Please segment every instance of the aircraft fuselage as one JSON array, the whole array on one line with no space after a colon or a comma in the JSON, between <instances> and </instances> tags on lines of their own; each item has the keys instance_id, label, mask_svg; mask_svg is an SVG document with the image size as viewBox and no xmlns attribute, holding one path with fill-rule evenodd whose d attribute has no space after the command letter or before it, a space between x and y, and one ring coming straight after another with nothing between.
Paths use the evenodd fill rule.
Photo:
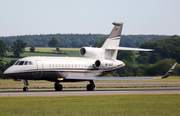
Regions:
<instances>
[{"instance_id":1,"label":"aircraft fuselage","mask_svg":"<svg viewBox=\"0 0 180 116\"><path fill-rule=\"evenodd\" d=\"M65 78L68 76L80 76L84 77L93 76L100 76L109 73L109 72L125 66L125 65L122 61L116 60L104 60L106 63L97 69L94 65L97 60L97 59L88 58L82 57L27 57L25 58L19 59L16 63L5 71L4 74L9 77L16 79L36 80L40 80L57 81L71 81L73 80L66 80ZM79 80L74 80L74 81L78 81Z\"/></svg>"}]
</instances>

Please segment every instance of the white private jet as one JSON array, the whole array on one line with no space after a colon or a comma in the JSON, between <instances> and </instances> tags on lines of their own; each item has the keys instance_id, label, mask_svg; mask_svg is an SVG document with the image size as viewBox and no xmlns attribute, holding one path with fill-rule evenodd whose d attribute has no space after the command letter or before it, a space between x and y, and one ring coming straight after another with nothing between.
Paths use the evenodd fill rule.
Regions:
<instances>
[{"instance_id":1,"label":"white private jet","mask_svg":"<svg viewBox=\"0 0 180 116\"><path fill-rule=\"evenodd\" d=\"M177 63L174 64L170 69L163 77L159 78L136 78L130 77L132 78L126 77L100 77L113 71L123 67L125 66L125 63L121 61L116 59L118 50L124 50L147 51L154 51L151 49L129 48L130 47L119 47L119 46L123 24L124 23L119 23L115 22L113 23L114 27L109 36L106 40L101 48L89 47L82 47L79 53L84 57L28 57L22 58L15 62L13 66L9 67L4 73L5 76L12 78L17 81L20 80L24 80L24 86L23 91L27 91L28 89L28 80L46 80L55 82L54 87L56 91L60 91L64 88L63 87L60 83L61 82L71 82L84 81L88 81L91 83L86 86L87 91L93 91L95 87L93 80L145 80L162 79L168 77L171 73L175 67Z\"/></svg>"}]
</instances>

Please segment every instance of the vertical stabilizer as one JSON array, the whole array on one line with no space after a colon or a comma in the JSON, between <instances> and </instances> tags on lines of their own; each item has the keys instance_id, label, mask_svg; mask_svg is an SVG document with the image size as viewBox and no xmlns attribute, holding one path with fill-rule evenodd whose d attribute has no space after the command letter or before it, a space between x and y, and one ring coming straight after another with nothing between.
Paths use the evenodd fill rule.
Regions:
<instances>
[{"instance_id":1,"label":"vertical stabilizer","mask_svg":"<svg viewBox=\"0 0 180 116\"><path fill-rule=\"evenodd\" d=\"M124 23L120 23L114 22L113 25L115 25L108 38L114 38L121 37L122 30L123 24Z\"/></svg>"},{"instance_id":2,"label":"vertical stabilizer","mask_svg":"<svg viewBox=\"0 0 180 116\"><path fill-rule=\"evenodd\" d=\"M114 27L111 32L109 36L104 43L102 47L104 49L105 49L104 58L107 59L114 59L114 60L116 59L118 50L110 50L106 49L108 46L108 48L111 47L119 47L121 35L123 26L123 23L114 22L114 24L113 22Z\"/></svg>"}]
</instances>

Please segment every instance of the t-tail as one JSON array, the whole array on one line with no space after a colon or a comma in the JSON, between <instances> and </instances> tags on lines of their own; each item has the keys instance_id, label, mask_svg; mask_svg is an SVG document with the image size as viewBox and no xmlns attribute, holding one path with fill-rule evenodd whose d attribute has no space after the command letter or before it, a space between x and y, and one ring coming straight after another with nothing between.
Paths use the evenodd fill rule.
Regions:
<instances>
[{"instance_id":1,"label":"t-tail","mask_svg":"<svg viewBox=\"0 0 180 116\"><path fill-rule=\"evenodd\" d=\"M102 59L116 60L117 56L118 50L125 50L142 51L153 51L153 49L145 49L137 48L123 47L119 47L120 43L121 36L123 25L123 23L121 22L113 22L114 27L111 32L109 36L104 43L101 48L89 47L82 47L80 50L80 54L85 57L89 57L104 60Z\"/></svg>"},{"instance_id":2,"label":"t-tail","mask_svg":"<svg viewBox=\"0 0 180 116\"><path fill-rule=\"evenodd\" d=\"M120 23L115 22L113 23L114 27L109 36L106 40L102 46L103 50L104 48L105 50L104 58L107 59L111 59L115 60L117 56L118 50L116 49L106 49L109 48L115 48L119 47L121 35L123 26L123 23L119 22Z\"/></svg>"}]
</instances>

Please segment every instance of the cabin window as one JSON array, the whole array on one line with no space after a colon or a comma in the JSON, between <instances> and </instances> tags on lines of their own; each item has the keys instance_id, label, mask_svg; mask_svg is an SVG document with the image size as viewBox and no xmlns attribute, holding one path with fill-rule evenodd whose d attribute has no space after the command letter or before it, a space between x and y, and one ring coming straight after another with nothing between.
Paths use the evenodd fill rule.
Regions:
<instances>
[{"instance_id":1,"label":"cabin window","mask_svg":"<svg viewBox=\"0 0 180 116\"><path fill-rule=\"evenodd\" d=\"M21 62L17 65L23 65L24 63L24 61L19 61Z\"/></svg>"},{"instance_id":2,"label":"cabin window","mask_svg":"<svg viewBox=\"0 0 180 116\"><path fill-rule=\"evenodd\" d=\"M62 69L64 67L63 63L62 65Z\"/></svg>"},{"instance_id":3,"label":"cabin window","mask_svg":"<svg viewBox=\"0 0 180 116\"><path fill-rule=\"evenodd\" d=\"M33 65L34 64L30 61L29 60L29 65Z\"/></svg>"},{"instance_id":4,"label":"cabin window","mask_svg":"<svg viewBox=\"0 0 180 116\"><path fill-rule=\"evenodd\" d=\"M17 61L13 64L15 65L19 65L17 64L21 61Z\"/></svg>"},{"instance_id":5,"label":"cabin window","mask_svg":"<svg viewBox=\"0 0 180 116\"><path fill-rule=\"evenodd\" d=\"M24 65L27 65L28 63L28 61L25 61Z\"/></svg>"}]
</instances>

